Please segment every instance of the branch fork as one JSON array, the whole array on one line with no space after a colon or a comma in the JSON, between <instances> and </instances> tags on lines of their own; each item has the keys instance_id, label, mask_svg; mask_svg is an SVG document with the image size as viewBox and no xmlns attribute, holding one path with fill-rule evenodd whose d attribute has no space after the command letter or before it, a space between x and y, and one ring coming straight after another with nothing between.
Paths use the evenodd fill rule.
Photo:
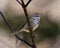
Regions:
<instances>
[{"instance_id":1,"label":"branch fork","mask_svg":"<svg viewBox=\"0 0 60 48\"><path fill-rule=\"evenodd\" d=\"M21 3L19 0L15 0L23 7L27 7L32 0L30 0L25 4L23 0L21 0Z\"/></svg>"}]
</instances>

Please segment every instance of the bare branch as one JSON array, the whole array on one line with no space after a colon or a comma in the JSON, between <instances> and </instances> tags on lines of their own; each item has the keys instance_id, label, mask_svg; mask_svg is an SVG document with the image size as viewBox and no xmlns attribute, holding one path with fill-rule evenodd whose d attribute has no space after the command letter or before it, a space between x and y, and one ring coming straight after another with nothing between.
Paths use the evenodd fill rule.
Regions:
<instances>
[{"instance_id":1,"label":"bare branch","mask_svg":"<svg viewBox=\"0 0 60 48\"><path fill-rule=\"evenodd\" d=\"M18 39L25 43L31 47L33 47L33 46L23 39L22 39L17 35L15 35L17 39Z\"/></svg>"},{"instance_id":2,"label":"bare branch","mask_svg":"<svg viewBox=\"0 0 60 48\"><path fill-rule=\"evenodd\" d=\"M32 48L36 48L35 41L34 40L34 36L32 30L33 29L30 22L27 10L26 8L23 8L25 15L28 25L29 31L30 31L30 35L32 40L32 44L33 44Z\"/></svg>"},{"instance_id":3,"label":"bare branch","mask_svg":"<svg viewBox=\"0 0 60 48\"><path fill-rule=\"evenodd\" d=\"M24 2L25 1L21 0L22 4L24 4Z\"/></svg>"},{"instance_id":4,"label":"bare branch","mask_svg":"<svg viewBox=\"0 0 60 48\"><path fill-rule=\"evenodd\" d=\"M25 4L23 0L21 0L22 4L22 8L26 8Z\"/></svg>"},{"instance_id":5,"label":"bare branch","mask_svg":"<svg viewBox=\"0 0 60 48\"><path fill-rule=\"evenodd\" d=\"M14 31L11 26L5 18L3 14L2 13L1 11L0 13L3 19L13 34Z\"/></svg>"},{"instance_id":6,"label":"bare branch","mask_svg":"<svg viewBox=\"0 0 60 48\"><path fill-rule=\"evenodd\" d=\"M23 0L21 0L21 2L17 0L16 0L22 7L25 14L26 19L28 24L28 29L29 27L30 35L32 40L32 44L34 45L29 44L29 43L22 39L16 34L15 35L17 39L21 40L21 41L26 43L28 45L33 48L36 48L35 41L34 42L34 37L33 36L35 35L33 35L31 23L30 24L28 13L26 8L32 0L30 0L25 4ZM8 26L12 33L16 32L12 29L11 25L7 22L7 21L2 13L0 12L1 15L5 22Z\"/></svg>"},{"instance_id":7,"label":"bare branch","mask_svg":"<svg viewBox=\"0 0 60 48\"><path fill-rule=\"evenodd\" d=\"M31 23L30 24L28 13L26 8L32 0L29 0L26 4L26 6L23 0L21 0L22 4L21 6L22 6L26 19L26 20L28 24L28 29L29 27L30 34L32 41L32 45L33 43L32 48L36 48L35 41L34 42L34 37L33 36L35 35L33 35Z\"/></svg>"},{"instance_id":8,"label":"bare branch","mask_svg":"<svg viewBox=\"0 0 60 48\"><path fill-rule=\"evenodd\" d=\"M21 6L22 4L19 0L16 0Z\"/></svg>"},{"instance_id":9,"label":"bare branch","mask_svg":"<svg viewBox=\"0 0 60 48\"><path fill-rule=\"evenodd\" d=\"M27 7L28 5L32 0L29 0L26 4L25 6Z\"/></svg>"},{"instance_id":10,"label":"bare branch","mask_svg":"<svg viewBox=\"0 0 60 48\"><path fill-rule=\"evenodd\" d=\"M33 35L31 23L30 24L28 13L26 7L28 6L22 6L26 19L27 23L28 23L28 27L30 32L30 35L32 40L32 44L33 44L32 48L36 48L36 47L34 39L34 35ZM23 5L25 5L23 0L21 0ZM29 1L28 1L27 5L31 2Z\"/></svg>"},{"instance_id":11,"label":"bare branch","mask_svg":"<svg viewBox=\"0 0 60 48\"><path fill-rule=\"evenodd\" d=\"M13 34L15 32L12 28L10 24L8 22L4 16L0 10L0 13L3 19ZM27 42L19 37L19 36L15 34L16 38L23 42L32 47L32 45Z\"/></svg>"}]
</instances>

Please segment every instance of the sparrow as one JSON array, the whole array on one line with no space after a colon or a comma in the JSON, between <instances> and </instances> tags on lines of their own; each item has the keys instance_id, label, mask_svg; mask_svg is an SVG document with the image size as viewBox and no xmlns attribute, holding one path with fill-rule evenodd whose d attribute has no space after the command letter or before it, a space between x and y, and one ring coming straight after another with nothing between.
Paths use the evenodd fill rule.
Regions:
<instances>
[{"instance_id":1,"label":"sparrow","mask_svg":"<svg viewBox=\"0 0 60 48\"><path fill-rule=\"evenodd\" d=\"M30 23L32 27L32 31L36 30L38 27L40 23L40 17L42 16L38 13L34 13L29 19ZM29 32L28 24L25 20L23 27L18 31L10 34L12 35L17 34L21 32Z\"/></svg>"}]
</instances>

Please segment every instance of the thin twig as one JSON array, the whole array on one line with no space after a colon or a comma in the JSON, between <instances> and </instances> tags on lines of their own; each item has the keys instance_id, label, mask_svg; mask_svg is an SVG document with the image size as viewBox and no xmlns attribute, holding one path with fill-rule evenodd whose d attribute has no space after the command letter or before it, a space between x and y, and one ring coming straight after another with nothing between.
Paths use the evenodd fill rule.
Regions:
<instances>
[{"instance_id":1,"label":"thin twig","mask_svg":"<svg viewBox=\"0 0 60 48\"><path fill-rule=\"evenodd\" d=\"M36 47L33 35L31 23L30 24L28 13L26 8L28 5L32 0L30 0L25 4L27 5L25 5L23 0L21 0L22 4L22 7L26 18L28 25L28 29L29 27L30 34L32 41L33 47L31 48L36 48ZM18 3L19 3L19 2L18 1Z\"/></svg>"},{"instance_id":2,"label":"thin twig","mask_svg":"<svg viewBox=\"0 0 60 48\"><path fill-rule=\"evenodd\" d=\"M25 6L27 7L28 5L32 0L29 0L26 4Z\"/></svg>"},{"instance_id":3,"label":"thin twig","mask_svg":"<svg viewBox=\"0 0 60 48\"><path fill-rule=\"evenodd\" d=\"M21 1L24 6L24 1L22 0Z\"/></svg>"},{"instance_id":4,"label":"thin twig","mask_svg":"<svg viewBox=\"0 0 60 48\"><path fill-rule=\"evenodd\" d=\"M22 0L21 0L22 4L21 6L23 7L21 8L25 7L24 1Z\"/></svg>"},{"instance_id":5,"label":"thin twig","mask_svg":"<svg viewBox=\"0 0 60 48\"><path fill-rule=\"evenodd\" d=\"M9 28L12 33L16 32L12 29L12 28L10 24L8 22L5 17L0 10L0 13L3 19ZM23 42L32 47L32 45L27 42L23 39L22 39L17 35L15 33L16 38Z\"/></svg>"},{"instance_id":6,"label":"thin twig","mask_svg":"<svg viewBox=\"0 0 60 48\"><path fill-rule=\"evenodd\" d=\"M22 4L19 0L16 0L21 6Z\"/></svg>"}]
</instances>

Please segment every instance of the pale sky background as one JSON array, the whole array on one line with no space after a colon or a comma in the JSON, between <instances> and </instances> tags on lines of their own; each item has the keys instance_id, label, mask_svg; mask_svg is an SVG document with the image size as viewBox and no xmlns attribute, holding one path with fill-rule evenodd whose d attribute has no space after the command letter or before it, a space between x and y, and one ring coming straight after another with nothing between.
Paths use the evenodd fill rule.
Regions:
<instances>
[{"instance_id":1,"label":"pale sky background","mask_svg":"<svg viewBox=\"0 0 60 48\"><path fill-rule=\"evenodd\" d=\"M56 21L59 22L60 20L60 0L32 0L32 1L27 8L29 14L32 14L38 12L36 13L44 14L48 14L51 19ZM13 15L19 15L23 13L24 13L21 6L20 7L19 2L18 4L16 0L0 0L0 10L2 11L6 10L7 14L12 16ZM25 0L23 1L27 1L29 0Z\"/></svg>"}]
</instances>

